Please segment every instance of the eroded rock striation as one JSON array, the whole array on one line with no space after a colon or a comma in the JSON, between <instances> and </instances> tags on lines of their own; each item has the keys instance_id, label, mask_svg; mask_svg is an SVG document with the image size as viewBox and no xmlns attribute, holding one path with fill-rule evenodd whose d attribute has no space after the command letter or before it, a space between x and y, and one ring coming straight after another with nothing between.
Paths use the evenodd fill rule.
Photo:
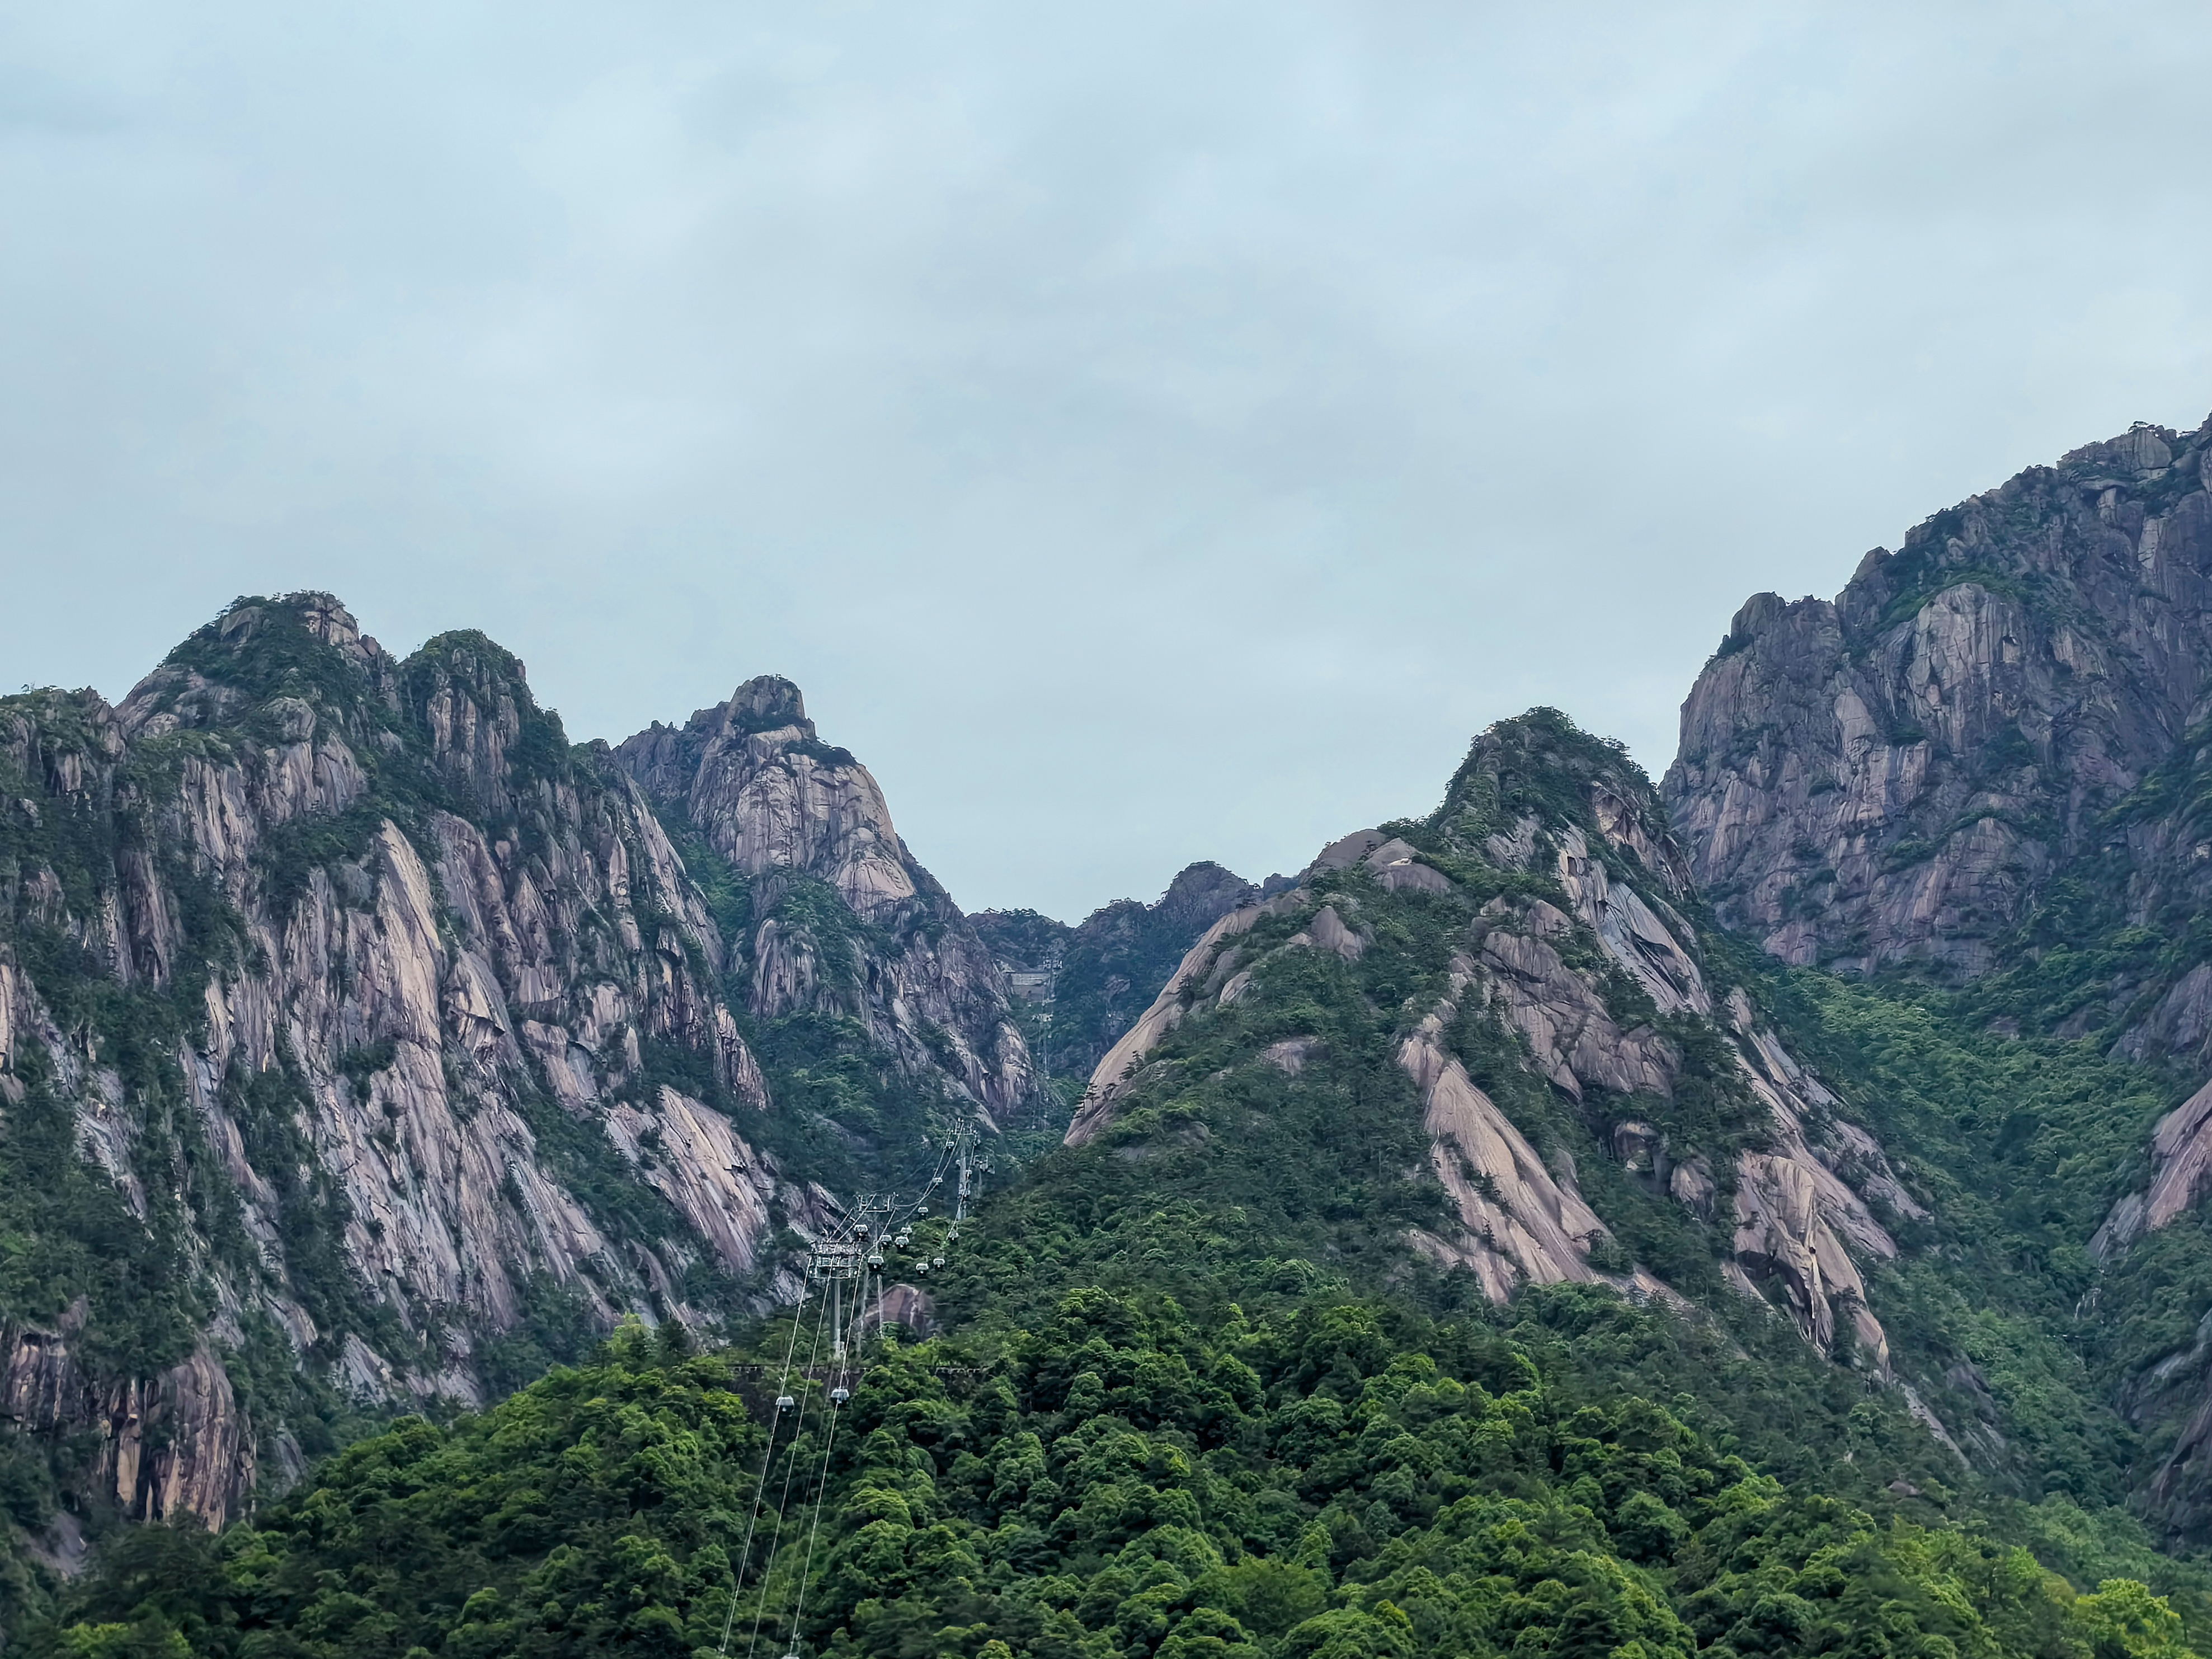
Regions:
<instances>
[{"instance_id":1,"label":"eroded rock striation","mask_svg":"<svg viewBox=\"0 0 2212 1659\"><path fill-rule=\"evenodd\" d=\"M507 1346L557 1358L628 1315L705 1327L796 1294L776 1231L811 1232L829 1195L772 1146L791 1110L758 1043L796 1013L830 1014L883 1099L1001 1114L1024 1098L1030 1073L993 967L949 899L908 856L866 769L820 742L787 682L753 681L698 731L572 746L511 655L476 633L446 634L395 659L328 594L240 602L189 639L115 708L92 693L34 692L0 701L0 1135L13 1215L34 1215L17 1294L0 1322L0 1408L22 1430L91 1447L82 1496L143 1518L191 1511L216 1524L248 1510L257 1485L297 1476L337 1402L479 1401L509 1377ZM660 788L690 863L655 808Z\"/></svg>"},{"instance_id":2,"label":"eroded rock striation","mask_svg":"<svg viewBox=\"0 0 2212 1659\"><path fill-rule=\"evenodd\" d=\"M1858 972L1905 961L1971 978L1998 964L1998 943L2066 862L2126 850L2139 866L2133 903L2143 909L2178 879L2204 896L2196 842L2162 821L2116 825L2109 815L2205 720L2212 650L2212 423L2189 433L2145 425L2027 471L1917 526L1898 550L1873 550L1834 601L1757 595L1741 608L1683 708L1680 750L1662 785L1675 829L1720 920L1788 961ZM2185 1008L2168 1018L2203 1035Z\"/></svg>"},{"instance_id":3,"label":"eroded rock striation","mask_svg":"<svg viewBox=\"0 0 2212 1659\"><path fill-rule=\"evenodd\" d=\"M1146 1126L1189 1086L1182 1052L1214 1055L1252 1030L1253 1063L1303 1077L1319 1040L1272 1037L1278 998L1317 995L1312 958L1341 963L1340 986L1428 984L1401 1004L1390 1058L1413 1091L1447 1215L1408 1241L1438 1267L1470 1273L1500 1303L1527 1285L1597 1281L1686 1307L1683 1294L1631 1256L1584 1188L1559 1124L1570 1121L1648 1191L1679 1206L1711 1241L1735 1291L1777 1307L1809 1345L1893 1381L1889 1336L1871 1304L1865 1269L1899 1253L1877 1212L1926 1219L1875 1138L1786 1047L1741 987L1715 998L1685 908L1703 906L1656 793L1619 752L1542 711L1479 737L1443 808L1427 821L1353 832L1323 849L1291 889L1223 916L1189 951L1151 1006L1098 1064L1066 1138L1071 1146L1158 1133Z\"/></svg>"}]
</instances>

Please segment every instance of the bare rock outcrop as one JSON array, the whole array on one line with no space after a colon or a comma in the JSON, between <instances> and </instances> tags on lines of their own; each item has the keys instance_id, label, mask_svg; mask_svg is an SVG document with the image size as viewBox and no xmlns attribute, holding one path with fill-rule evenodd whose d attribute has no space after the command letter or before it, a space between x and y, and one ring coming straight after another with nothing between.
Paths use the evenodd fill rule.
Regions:
<instances>
[{"instance_id":1,"label":"bare rock outcrop","mask_svg":"<svg viewBox=\"0 0 2212 1659\"><path fill-rule=\"evenodd\" d=\"M84 1316L82 1304L52 1332L13 1325L0 1331L0 1414L16 1432L88 1436L92 1479L126 1516L144 1521L192 1515L217 1528L249 1509L256 1475L255 1436L219 1358L204 1345L155 1375L100 1380L88 1373L73 1352L72 1335Z\"/></svg>"},{"instance_id":2,"label":"bare rock outcrop","mask_svg":"<svg viewBox=\"0 0 2212 1659\"><path fill-rule=\"evenodd\" d=\"M926 1338L934 1334L938 1326L935 1301L928 1292L914 1285L902 1282L884 1286L880 1298L863 1316L859 1327L863 1332L877 1330L887 1325L899 1325L917 1338Z\"/></svg>"},{"instance_id":3,"label":"bare rock outcrop","mask_svg":"<svg viewBox=\"0 0 2212 1659\"><path fill-rule=\"evenodd\" d=\"M668 1200L732 1273L749 1274L761 1263L763 1242L769 1229L769 1203L775 1194L775 1165L739 1138L730 1121L704 1104L664 1085L647 1108L619 1103L608 1114L607 1133L648 1186Z\"/></svg>"},{"instance_id":4,"label":"bare rock outcrop","mask_svg":"<svg viewBox=\"0 0 2212 1659\"><path fill-rule=\"evenodd\" d=\"M1867 1194L1914 1218L1926 1214L1898 1180L1874 1136L1836 1114L1837 1098L1789 1055L1772 1030L1758 1025L1747 997L1738 988L1726 1000L1724 1026L1744 1084L1765 1109L1765 1146L1738 1153L1730 1171L1735 1227L1728 1274L1744 1293L1763 1298L1771 1285L1805 1340L1824 1352L1838 1351L1838 1330L1850 1329L1858 1359L1878 1376L1889 1376L1888 1343L1855 1259L1894 1259L1898 1246L1872 1212ZM1614 1096L1668 1097L1683 1063L1674 1048L1649 1025L1622 1030L1589 973L1568 966L1559 952L1579 921L1622 969L1634 975L1661 1012L1712 1016L1714 1001L1689 951L1627 882L1608 878L1578 830L1558 836L1562 885L1575 901L1575 919L1544 902L1486 904L1470 932L1480 951L1453 964L1453 1004L1472 992L1520 1037L1531 1067L1577 1102L1592 1085ZM1709 1217L1719 1193L1711 1160L1700 1148L1675 1146L1649 1121L1617 1120L1607 1135L1620 1162L1684 1206ZM1529 1279L1575 1276L1572 1261L1553 1253L1540 1268L1531 1268L1517 1243L1508 1254ZM1644 853L1646 867L1668 868L1664 847L1653 841ZM1514 1192L1492 1168L1482 1164L1492 1191ZM1493 1296L1501 1280L1493 1267L1483 1279Z\"/></svg>"},{"instance_id":5,"label":"bare rock outcrop","mask_svg":"<svg viewBox=\"0 0 2212 1659\"><path fill-rule=\"evenodd\" d=\"M1651 907L1627 884L1611 881L1602 862L1592 860L1583 830L1571 825L1561 832L1558 856L1559 881L1577 916L1596 933L1610 954L1641 984L1662 1012L1690 1012L1702 1016L1712 1013L1712 1006L1694 960ZM1677 917L1675 925L1688 932Z\"/></svg>"},{"instance_id":6,"label":"bare rock outcrop","mask_svg":"<svg viewBox=\"0 0 2212 1659\"><path fill-rule=\"evenodd\" d=\"M1567 915L1540 899L1518 910L1499 900L1486 906L1470 930L1487 1002L1523 1040L1533 1067L1572 1098L1582 1100L1585 1082L1622 1094L1668 1092L1679 1060L1667 1042L1647 1025L1623 1032L1587 975L1568 967L1553 943L1572 927Z\"/></svg>"},{"instance_id":7,"label":"bare rock outcrop","mask_svg":"<svg viewBox=\"0 0 2212 1659\"><path fill-rule=\"evenodd\" d=\"M2212 1189L2212 1083L2208 1083L2160 1120L2151 1136L2152 1172L2148 1189L2121 1197L2091 1241L2090 1249L2100 1260L2109 1260L2144 1234L2168 1226L2196 1206Z\"/></svg>"},{"instance_id":8,"label":"bare rock outcrop","mask_svg":"<svg viewBox=\"0 0 2212 1659\"><path fill-rule=\"evenodd\" d=\"M1759 1279L1780 1285L1788 1310L1806 1340L1824 1352L1832 1349L1840 1322L1846 1319L1877 1370L1887 1373L1887 1339L1880 1323L1867 1308L1864 1282L1831 1222L1818 1176L1818 1164L1808 1159L1747 1152L1740 1154L1736 1169L1733 1271L1748 1293L1757 1296Z\"/></svg>"},{"instance_id":9,"label":"bare rock outcrop","mask_svg":"<svg viewBox=\"0 0 2212 1659\"><path fill-rule=\"evenodd\" d=\"M1522 1134L1468 1077L1462 1062L1446 1050L1442 1036L1462 995L1478 979L1478 969L1463 957L1452 963L1449 995L1402 1042L1397 1060L1420 1090L1433 1167L1456 1207L1463 1231L1449 1238L1417 1231L1413 1243L1436 1261L1474 1271L1491 1300L1502 1303L1522 1283L1592 1282L1600 1276L1588 1263L1590 1246L1610 1232L1577 1193L1560 1184Z\"/></svg>"},{"instance_id":10,"label":"bare rock outcrop","mask_svg":"<svg viewBox=\"0 0 2212 1659\"><path fill-rule=\"evenodd\" d=\"M2203 712L2212 657L2212 510L2202 466L2211 432L2145 428L2028 471L1916 527L1898 552L1875 549L1834 602L1759 595L1746 603L1683 707L1680 752L1662 786L1692 869L1723 920L1786 960L1858 971L1914 959L1969 977L1993 966L1992 945L2064 860L2105 851L2100 815L2169 755ZM2195 864L2194 842L2148 827L2120 832L2139 866L2137 903L2175 884L2212 882Z\"/></svg>"},{"instance_id":11,"label":"bare rock outcrop","mask_svg":"<svg viewBox=\"0 0 2212 1659\"><path fill-rule=\"evenodd\" d=\"M991 955L950 896L905 849L877 781L850 753L820 741L797 686L772 675L746 682L725 703L697 713L681 728L657 724L618 745L612 757L649 799L678 805L716 852L751 882L751 937L737 942L753 962L750 1012L765 1020L814 1010L855 1018L908 1074L937 1078L1000 1121L1030 1099L1037 1085L1033 1065ZM821 882L858 923L830 939L795 893L802 880Z\"/></svg>"},{"instance_id":12,"label":"bare rock outcrop","mask_svg":"<svg viewBox=\"0 0 2212 1659\"><path fill-rule=\"evenodd\" d=\"M768 1243L781 1219L804 1220L813 1202L748 1145L738 1120L773 1106L764 1075L719 986L732 951L643 793L599 746L575 749L532 697L520 663L477 634L442 635L403 664L386 654L327 594L242 603L192 636L113 710L93 694L32 693L0 701L0 810L14 814L0 902L0 1111L66 1110L80 1155L110 1180L125 1212L151 1230L156 1198L191 1206L173 1221L179 1281L204 1279L216 1300L196 1338L137 1370L88 1339L110 1310L96 1285L63 1328L5 1332L4 1409L30 1432L95 1437L100 1490L128 1514L150 1518L187 1510L218 1523L247 1510L264 1449L295 1474L300 1460L273 1401L269 1421L247 1423L224 1364L247 1324L266 1321L311 1371L370 1400L482 1399L474 1349L520 1321L536 1285L557 1286L602 1326L626 1312L705 1322L783 1293ZM64 943L132 997L128 1032L94 1019L62 1030L17 943L35 935L49 963ZM187 1115L220 1173L212 1186L157 1195L140 1172L188 1156L172 1112ZM161 1048L178 1093L152 1093L109 1057L123 1039ZM720 1106L649 1080L674 1055ZM653 1211L604 1203L605 1183L628 1179L654 1195ZM702 1308L690 1270L704 1261L731 1288Z\"/></svg>"},{"instance_id":13,"label":"bare rock outcrop","mask_svg":"<svg viewBox=\"0 0 2212 1659\"><path fill-rule=\"evenodd\" d=\"M1248 931L1267 909L1265 906L1253 905L1237 909L1213 924L1191 949L1145 1013L1098 1062L1065 1137L1065 1144L1079 1147L1096 1139L1111 1121L1140 1062L1180 1024L1202 994L1202 989L1228 942ZM1280 899L1270 902L1291 908Z\"/></svg>"}]
</instances>

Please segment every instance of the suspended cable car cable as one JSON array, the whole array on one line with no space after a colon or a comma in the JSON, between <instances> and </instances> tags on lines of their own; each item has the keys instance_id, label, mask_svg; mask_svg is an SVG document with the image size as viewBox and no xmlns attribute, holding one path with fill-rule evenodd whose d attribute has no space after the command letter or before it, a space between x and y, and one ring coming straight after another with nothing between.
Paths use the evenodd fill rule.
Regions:
<instances>
[{"instance_id":1,"label":"suspended cable car cable","mask_svg":"<svg viewBox=\"0 0 2212 1659\"><path fill-rule=\"evenodd\" d=\"M733 1577L730 1605L718 1653L726 1656L744 1572L749 1566L750 1551L764 1493L766 1479L772 1462L775 1442L775 1431L781 1416L771 1415L754 1498L750 1510L744 1542L737 1571ZM789 1372L808 1291L803 1285L801 1297L793 1312L791 1334L779 1385L779 1395L787 1392Z\"/></svg>"},{"instance_id":2,"label":"suspended cable car cable","mask_svg":"<svg viewBox=\"0 0 2212 1659\"><path fill-rule=\"evenodd\" d=\"M789 1652L796 1654L799 1631L824 1498L830 1457L842 1411L832 1408L817 1482L817 1489L797 1594L788 1645Z\"/></svg>"},{"instance_id":3,"label":"suspended cable car cable","mask_svg":"<svg viewBox=\"0 0 2212 1659\"><path fill-rule=\"evenodd\" d=\"M836 1386L830 1390L830 1416L794 1603L789 1644L795 1654L842 1406L851 1397L844 1384L848 1354L865 1335L870 1317L883 1325L884 1243L910 1249L912 1226L929 1213L928 1196L957 1169L957 1198L939 1249L959 1238L969 1198L976 1190L974 1171L978 1131L974 1121L963 1120L947 1133L926 1178L908 1185L915 1198L902 1200L896 1192L860 1194L851 1205L836 1204L836 1217L819 1241L794 1314L748 1526L718 1654L725 1659L776 1447L777 1431L784 1414L796 1407L776 1524L763 1565L747 1659L754 1659L765 1615L806 1415L805 1401L790 1392L790 1375L805 1305L817 1273L830 1285L819 1304L805 1371L810 1376L817 1365L824 1325L832 1322ZM857 1279L860 1292L852 1310L849 1341L836 1286L848 1278ZM938 1253L915 1263L919 1274L946 1266L946 1257Z\"/></svg>"},{"instance_id":4,"label":"suspended cable car cable","mask_svg":"<svg viewBox=\"0 0 2212 1659\"><path fill-rule=\"evenodd\" d=\"M792 1482L798 1464L797 1451L805 1415L805 1406L801 1403L795 1416L793 1437L787 1451L787 1463L783 1492L779 1503L776 1525L763 1572L752 1636L748 1649L748 1659L755 1651L764 1618L775 1562L780 1548L781 1535L787 1511ZM827 1298L823 1299L811 1346L807 1371L811 1373L819 1352L821 1334L827 1310Z\"/></svg>"}]
</instances>

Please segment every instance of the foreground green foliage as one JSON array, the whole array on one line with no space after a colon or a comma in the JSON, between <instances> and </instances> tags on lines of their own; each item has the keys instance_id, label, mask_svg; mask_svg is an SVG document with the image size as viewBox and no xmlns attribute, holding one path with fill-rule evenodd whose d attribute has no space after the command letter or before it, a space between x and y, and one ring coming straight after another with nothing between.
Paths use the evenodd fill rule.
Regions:
<instances>
[{"instance_id":1,"label":"foreground green foliage","mask_svg":"<svg viewBox=\"0 0 2212 1659\"><path fill-rule=\"evenodd\" d=\"M2183 1614L2139 1582L2114 1578L2089 1596L1978 1528L1925 1526L1771 1480L1696 1425L1697 1402L1585 1395L1591 1335L1633 1346L1666 1322L1595 1291L1533 1297L1510 1325L1480 1318L1432 1325L1372 1304L1319 1304L1255 1323L1235 1309L1203 1330L1164 1298L1148 1304L1079 1291L986 1354L933 1345L884 1350L834 1418L810 1386L810 1410L771 1447L723 1361L637 1330L448 1432L416 1419L349 1449L258 1524L221 1537L161 1528L118 1536L58 1622L32 1634L32 1652L94 1656L689 1655L732 1645L842 1655L1106 1659L1353 1659L1353 1656L1741 1656L1821 1652L2103 1659L2186 1652ZM750 1528L753 1567L732 1602Z\"/></svg>"}]
</instances>

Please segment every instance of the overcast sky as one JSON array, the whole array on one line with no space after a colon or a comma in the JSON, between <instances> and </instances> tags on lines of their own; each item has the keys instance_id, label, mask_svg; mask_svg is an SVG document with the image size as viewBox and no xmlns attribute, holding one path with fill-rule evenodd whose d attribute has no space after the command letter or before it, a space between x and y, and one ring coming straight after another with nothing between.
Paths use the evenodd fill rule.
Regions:
<instances>
[{"instance_id":1,"label":"overcast sky","mask_svg":"<svg viewBox=\"0 0 2212 1659\"><path fill-rule=\"evenodd\" d=\"M682 718L762 671L797 678L823 731L876 771L908 843L967 908L1034 906L1071 919L1210 856L1253 876L1298 866L1330 836L1432 805L1474 730L1536 702L1555 703L1662 770L1686 686L1749 592L1835 592L1863 551L1964 495L2139 419L2194 426L2212 407L2212 7L2172 5L1151 4L102 5L0 8L0 679L124 691L177 640L238 592L328 586L391 648L474 625L515 650L576 738Z\"/></svg>"}]
</instances>

